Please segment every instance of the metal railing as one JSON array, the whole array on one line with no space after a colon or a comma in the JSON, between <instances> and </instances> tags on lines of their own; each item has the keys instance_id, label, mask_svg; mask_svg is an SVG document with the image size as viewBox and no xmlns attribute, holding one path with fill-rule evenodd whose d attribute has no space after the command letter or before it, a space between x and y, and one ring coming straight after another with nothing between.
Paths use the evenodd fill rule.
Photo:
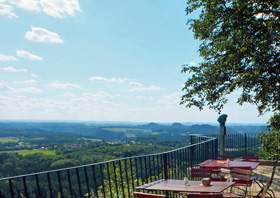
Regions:
<instances>
[{"instance_id":1,"label":"metal railing","mask_svg":"<svg viewBox=\"0 0 280 198\"><path fill-rule=\"evenodd\" d=\"M233 157L250 156L258 156L261 143L259 139L259 135L261 135L261 133L256 134L238 133L234 133L230 134L230 133L225 136L225 156ZM218 134L214 134L209 136L217 138L218 142L220 141L220 137Z\"/></svg>"},{"instance_id":2,"label":"metal railing","mask_svg":"<svg viewBox=\"0 0 280 198\"><path fill-rule=\"evenodd\" d=\"M9 197L13 198L18 197L38 197L42 198L47 197L90 197L103 198L107 197L112 198L118 197L127 198L133 197L133 193L136 187L145 183L154 181L160 179L182 179L185 177L190 177L190 168L207 159L216 159L218 155L218 140L214 137L208 137L196 135L192 135L193 144L174 150L161 153L125 158L103 162L55 170L17 176L0 179L0 197L3 198Z\"/></svg>"}]
</instances>

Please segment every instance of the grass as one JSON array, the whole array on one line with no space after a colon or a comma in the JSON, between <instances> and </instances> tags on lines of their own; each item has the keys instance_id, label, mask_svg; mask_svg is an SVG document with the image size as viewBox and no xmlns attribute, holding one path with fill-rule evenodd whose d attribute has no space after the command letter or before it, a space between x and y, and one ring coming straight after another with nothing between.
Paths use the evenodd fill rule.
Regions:
<instances>
[{"instance_id":1,"label":"grass","mask_svg":"<svg viewBox=\"0 0 280 198\"><path fill-rule=\"evenodd\" d=\"M0 137L0 143L16 143L20 140L18 138L14 137Z\"/></svg>"},{"instance_id":2,"label":"grass","mask_svg":"<svg viewBox=\"0 0 280 198\"><path fill-rule=\"evenodd\" d=\"M18 154L24 157L37 154L39 155L54 156L56 155L56 152L52 150L35 149L34 149L32 150L22 150L18 151Z\"/></svg>"}]
</instances>

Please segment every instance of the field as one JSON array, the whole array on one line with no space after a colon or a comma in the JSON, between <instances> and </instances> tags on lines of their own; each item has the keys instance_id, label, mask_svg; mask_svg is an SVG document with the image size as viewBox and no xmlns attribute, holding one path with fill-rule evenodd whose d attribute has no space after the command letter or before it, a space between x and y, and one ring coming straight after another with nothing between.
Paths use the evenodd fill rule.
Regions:
<instances>
[{"instance_id":1,"label":"field","mask_svg":"<svg viewBox=\"0 0 280 198\"><path fill-rule=\"evenodd\" d=\"M0 137L0 143L16 143L20 140L18 138L14 137Z\"/></svg>"},{"instance_id":2,"label":"field","mask_svg":"<svg viewBox=\"0 0 280 198\"><path fill-rule=\"evenodd\" d=\"M37 155L35 154L42 155L51 156L55 156L56 154L56 152L52 150L42 149L34 149L32 150L21 150L17 152L20 155L24 157L32 155Z\"/></svg>"}]
</instances>

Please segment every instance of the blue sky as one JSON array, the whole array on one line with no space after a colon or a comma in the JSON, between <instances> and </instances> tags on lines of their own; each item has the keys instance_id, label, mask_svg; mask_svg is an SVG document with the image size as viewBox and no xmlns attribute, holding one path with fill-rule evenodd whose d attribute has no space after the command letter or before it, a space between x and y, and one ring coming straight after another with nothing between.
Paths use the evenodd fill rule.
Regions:
<instances>
[{"instance_id":1,"label":"blue sky","mask_svg":"<svg viewBox=\"0 0 280 198\"><path fill-rule=\"evenodd\" d=\"M74 120L115 121L179 121L216 122L217 113L208 109L201 111L194 108L187 109L179 105L182 85L187 76L180 73L181 65L185 63L195 64L199 61L198 48L199 42L194 39L192 33L186 25L187 19L185 12L185 1L181 0L164 1L160 0L143 0L139 1L123 0L100 1L91 0L0 0L0 23L1 27L0 46L0 119ZM235 103L238 92L230 95L230 100L223 112L229 114L229 122L266 122L270 114L259 117L256 108L251 105L240 106Z\"/></svg>"}]
</instances>

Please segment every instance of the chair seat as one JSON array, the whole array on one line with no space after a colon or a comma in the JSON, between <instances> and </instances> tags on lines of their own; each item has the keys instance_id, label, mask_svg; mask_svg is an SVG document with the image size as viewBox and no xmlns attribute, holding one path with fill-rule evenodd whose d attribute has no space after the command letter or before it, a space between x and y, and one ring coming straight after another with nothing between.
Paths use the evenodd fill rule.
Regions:
<instances>
[{"instance_id":1,"label":"chair seat","mask_svg":"<svg viewBox=\"0 0 280 198\"><path fill-rule=\"evenodd\" d=\"M252 180L247 181L245 180L234 178L233 181L235 182L234 186L242 186L251 187L253 182Z\"/></svg>"}]
</instances>

